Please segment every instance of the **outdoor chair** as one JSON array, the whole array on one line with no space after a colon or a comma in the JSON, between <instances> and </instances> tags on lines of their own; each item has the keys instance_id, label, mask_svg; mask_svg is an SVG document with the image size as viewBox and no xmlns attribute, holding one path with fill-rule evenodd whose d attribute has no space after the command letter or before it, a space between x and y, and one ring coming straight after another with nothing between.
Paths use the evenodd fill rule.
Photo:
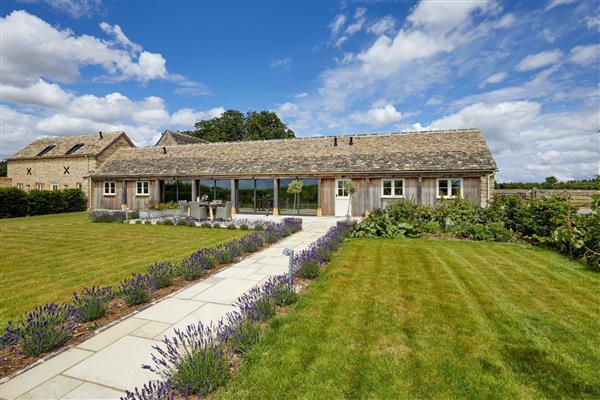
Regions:
<instances>
[{"instance_id":1,"label":"outdoor chair","mask_svg":"<svg viewBox=\"0 0 600 400\"><path fill-rule=\"evenodd\" d=\"M220 206L216 207L216 213L215 218L220 219L227 220L232 218L231 209L232 211L232 203L231 201L227 201L224 206Z\"/></svg>"},{"instance_id":2,"label":"outdoor chair","mask_svg":"<svg viewBox=\"0 0 600 400\"><path fill-rule=\"evenodd\" d=\"M207 218L208 216L207 209L205 206L201 206L199 202L192 202L189 204L190 208L190 216L196 218Z\"/></svg>"}]
</instances>

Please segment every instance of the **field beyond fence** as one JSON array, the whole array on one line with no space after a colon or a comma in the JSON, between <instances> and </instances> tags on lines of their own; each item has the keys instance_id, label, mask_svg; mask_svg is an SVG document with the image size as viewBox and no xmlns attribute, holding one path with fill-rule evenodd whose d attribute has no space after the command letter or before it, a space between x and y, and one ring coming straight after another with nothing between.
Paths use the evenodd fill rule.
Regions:
<instances>
[{"instance_id":1,"label":"field beyond fence","mask_svg":"<svg viewBox=\"0 0 600 400\"><path fill-rule=\"evenodd\" d=\"M532 197L545 197L558 196L567 199L574 205L587 208L591 207L592 199L592 195L596 195L600 194L600 191L596 190L572 190L550 189L535 189L495 189L495 194L501 197L512 195L517 195L525 199Z\"/></svg>"}]
</instances>

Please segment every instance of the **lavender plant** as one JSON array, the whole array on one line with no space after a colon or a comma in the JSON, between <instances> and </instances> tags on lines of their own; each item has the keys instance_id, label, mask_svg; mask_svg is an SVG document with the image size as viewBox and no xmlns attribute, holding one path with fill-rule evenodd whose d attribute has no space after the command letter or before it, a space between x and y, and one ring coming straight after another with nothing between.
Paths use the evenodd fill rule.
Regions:
<instances>
[{"instance_id":1,"label":"lavender plant","mask_svg":"<svg viewBox=\"0 0 600 400\"><path fill-rule=\"evenodd\" d=\"M14 325L13 321L8 321L6 327L4 328L3 333L0 337L0 350L1 350L9 346L13 346L20 340L22 336L21 331L18 326Z\"/></svg>"},{"instance_id":2,"label":"lavender plant","mask_svg":"<svg viewBox=\"0 0 600 400\"><path fill-rule=\"evenodd\" d=\"M125 396L121 396L119 400L174 400L173 384L169 379L167 381L151 381L143 385L144 386L140 389L136 387L133 391L126 391Z\"/></svg>"},{"instance_id":3,"label":"lavender plant","mask_svg":"<svg viewBox=\"0 0 600 400\"><path fill-rule=\"evenodd\" d=\"M215 329L201 323L189 325L184 331L176 330L173 338L164 337L162 341L162 346L152 346L157 353L151 355L155 366L143 365L143 368L157 373L162 377L172 382L174 388L182 392L200 395L206 395L225 382L229 375L229 362L224 349L224 339L228 338L231 327L224 325L221 321Z\"/></svg>"},{"instance_id":4,"label":"lavender plant","mask_svg":"<svg viewBox=\"0 0 600 400\"><path fill-rule=\"evenodd\" d=\"M258 233L252 233L238 240L242 251L247 253L251 253L255 252L260 248L264 246L264 241L262 235Z\"/></svg>"},{"instance_id":5,"label":"lavender plant","mask_svg":"<svg viewBox=\"0 0 600 400\"><path fill-rule=\"evenodd\" d=\"M229 336L229 342L233 351L244 356L248 354L251 349L261 340L261 332L259 323L251 320L242 318L240 314L237 314L235 320L230 319L233 328L232 332Z\"/></svg>"},{"instance_id":6,"label":"lavender plant","mask_svg":"<svg viewBox=\"0 0 600 400\"><path fill-rule=\"evenodd\" d=\"M175 273L174 269L169 262L157 262L147 267L147 274L151 279L153 283L153 288L158 289L166 287L171 286Z\"/></svg>"},{"instance_id":7,"label":"lavender plant","mask_svg":"<svg viewBox=\"0 0 600 400\"><path fill-rule=\"evenodd\" d=\"M275 288L274 297L274 301L276 305L281 306L285 306L293 304L297 302L298 298L298 294L291 288L286 284L278 284Z\"/></svg>"},{"instance_id":8,"label":"lavender plant","mask_svg":"<svg viewBox=\"0 0 600 400\"><path fill-rule=\"evenodd\" d=\"M206 262L203 258L201 254L194 253L193 255L181 261L180 262L177 267L177 274L184 278L185 280L190 281L195 280L202 276L206 268Z\"/></svg>"},{"instance_id":9,"label":"lavender plant","mask_svg":"<svg viewBox=\"0 0 600 400\"><path fill-rule=\"evenodd\" d=\"M46 305L37 307L18 322L17 327L20 337L20 345L24 354L31 356L35 356L54 349L63 343L71 333L74 327L74 310L72 306L67 304L61 304L51 303Z\"/></svg>"},{"instance_id":10,"label":"lavender plant","mask_svg":"<svg viewBox=\"0 0 600 400\"><path fill-rule=\"evenodd\" d=\"M107 304L113 296L112 288L110 286L101 288L94 286L91 288L86 288L80 293L73 293L72 303L77 319L82 322L92 321L101 317L105 314Z\"/></svg>"},{"instance_id":11,"label":"lavender plant","mask_svg":"<svg viewBox=\"0 0 600 400\"><path fill-rule=\"evenodd\" d=\"M132 278L122 281L119 291L120 296L122 297L129 306L141 304L148 302L150 298L150 292L155 284L152 278L147 275L137 274L132 274Z\"/></svg>"},{"instance_id":12,"label":"lavender plant","mask_svg":"<svg viewBox=\"0 0 600 400\"><path fill-rule=\"evenodd\" d=\"M241 296L236 300L235 304L240 310L243 317L253 321L264 321L274 316L276 312L274 300L277 285L281 284L287 281L287 275L281 275L269 278L262 286L253 288Z\"/></svg>"}]
</instances>

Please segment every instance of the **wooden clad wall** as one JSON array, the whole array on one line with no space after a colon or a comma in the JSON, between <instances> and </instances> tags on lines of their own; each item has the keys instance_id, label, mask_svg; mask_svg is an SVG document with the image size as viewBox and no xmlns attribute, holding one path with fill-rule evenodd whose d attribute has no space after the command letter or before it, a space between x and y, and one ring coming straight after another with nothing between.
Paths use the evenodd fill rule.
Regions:
<instances>
[{"instance_id":1,"label":"wooden clad wall","mask_svg":"<svg viewBox=\"0 0 600 400\"><path fill-rule=\"evenodd\" d=\"M421 198L422 204L432 206L436 205L436 200L437 182L436 178L422 178L421 193Z\"/></svg>"},{"instance_id":2,"label":"wooden clad wall","mask_svg":"<svg viewBox=\"0 0 600 400\"><path fill-rule=\"evenodd\" d=\"M480 195L480 189L481 181L480 177L464 177L463 180L463 193L464 199L476 206L479 206L481 202Z\"/></svg>"},{"instance_id":3,"label":"wooden clad wall","mask_svg":"<svg viewBox=\"0 0 600 400\"><path fill-rule=\"evenodd\" d=\"M335 178L321 178L320 185L320 199L322 214L324 216L331 216L335 215Z\"/></svg>"},{"instance_id":4,"label":"wooden clad wall","mask_svg":"<svg viewBox=\"0 0 600 400\"><path fill-rule=\"evenodd\" d=\"M407 200L414 201L412 202L417 202L418 197L418 179L416 178L404 178L404 199Z\"/></svg>"},{"instance_id":5,"label":"wooden clad wall","mask_svg":"<svg viewBox=\"0 0 600 400\"><path fill-rule=\"evenodd\" d=\"M368 205L368 210L378 209L382 207L381 196L381 188L382 180L378 178L370 178L369 181Z\"/></svg>"},{"instance_id":6,"label":"wooden clad wall","mask_svg":"<svg viewBox=\"0 0 600 400\"><path fill-rule=\"evenodd\" d=\"M351 181L356 185L357 189L351 199L352 203L351 208L352 216L363 217L367 207L367 203L368 191L367 182L365 178L356 178Z\"/></svg>"}]
</instances>

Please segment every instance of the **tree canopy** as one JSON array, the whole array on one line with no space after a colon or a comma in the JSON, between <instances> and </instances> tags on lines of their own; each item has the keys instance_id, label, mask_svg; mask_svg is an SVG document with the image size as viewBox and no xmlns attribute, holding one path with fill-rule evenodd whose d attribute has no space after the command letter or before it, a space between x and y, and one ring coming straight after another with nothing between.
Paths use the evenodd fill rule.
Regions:
<instances>
[{"instance_id":1,"label":"tree canopy","mask_svg":"<svg viewBox=\"0 0 600 400\"><path fill-rule=\"evenodd\" d=\"M260 111L262 112L251 111L245 114L236 110L227 110L221 116L208 120L200 121L195 124L195 130L184 133L212 142L244 141L247 140L264 140L288 138L295 138L294 132L285 125L273 111Z\"/></svg>"}]
</instances>

